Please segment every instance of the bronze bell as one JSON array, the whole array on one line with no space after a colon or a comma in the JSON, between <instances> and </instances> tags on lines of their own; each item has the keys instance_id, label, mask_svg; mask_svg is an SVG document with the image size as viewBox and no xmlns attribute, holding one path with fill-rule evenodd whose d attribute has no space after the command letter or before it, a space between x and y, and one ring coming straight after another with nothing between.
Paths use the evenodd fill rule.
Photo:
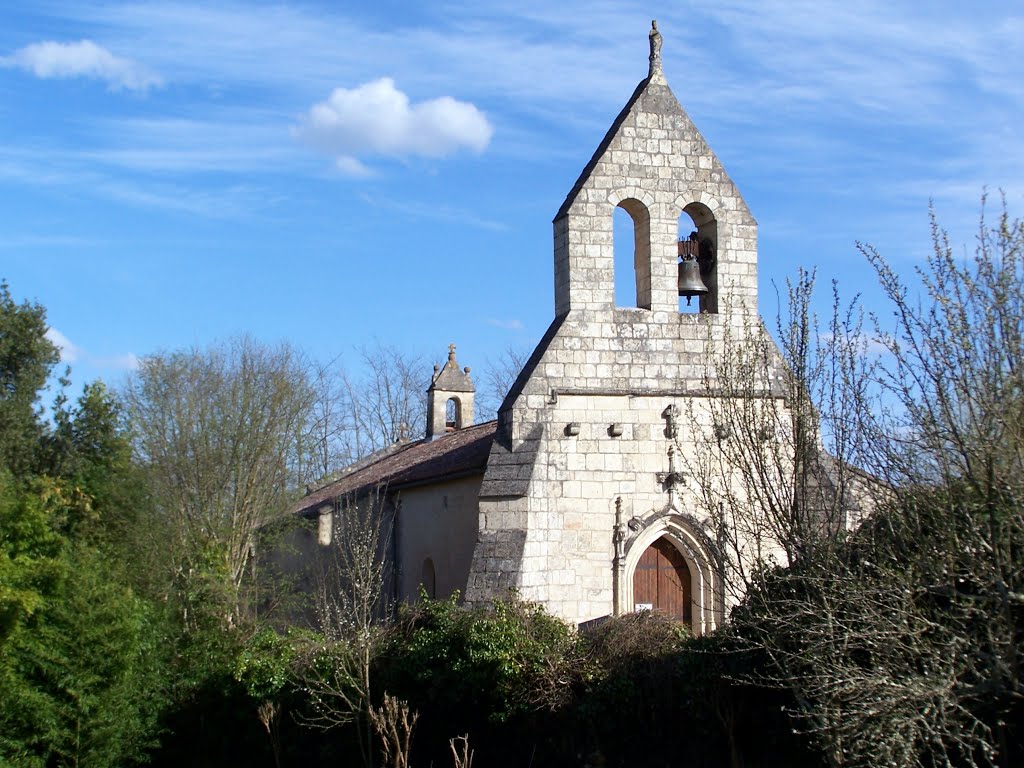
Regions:
<instances>
[{"instance_id":1,"label":"bronze bell","mask_svg":"<svg viewBox=\"0 0 1024 768\"><path fill-rule=\"evenodd\" d=\"M688 306L693 296L704 296L710 291L702 281L700 273L700 267L696 259L684 259L678 263L678 292L680 296L686 296Z\"/></svg>"}]
</instances>

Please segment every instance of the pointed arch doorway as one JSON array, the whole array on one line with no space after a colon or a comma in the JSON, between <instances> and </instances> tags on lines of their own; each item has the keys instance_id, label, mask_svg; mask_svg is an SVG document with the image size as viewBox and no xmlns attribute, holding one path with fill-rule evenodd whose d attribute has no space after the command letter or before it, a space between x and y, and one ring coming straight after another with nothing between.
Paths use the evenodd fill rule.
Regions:
<instances>
[{"instance_id":1,"label":"pointed arch doorway","mask_svg":"<svg viewBox=\"0 0 1024 768\"><path fill-rule=\"evenodd\" d=\"M647 608L653 609L691 626L692 618L691 574L683 555L667 537L661 537L648 546L641 555L633 573L633 601L636 609Z\"/></svg>"}]
</instances>

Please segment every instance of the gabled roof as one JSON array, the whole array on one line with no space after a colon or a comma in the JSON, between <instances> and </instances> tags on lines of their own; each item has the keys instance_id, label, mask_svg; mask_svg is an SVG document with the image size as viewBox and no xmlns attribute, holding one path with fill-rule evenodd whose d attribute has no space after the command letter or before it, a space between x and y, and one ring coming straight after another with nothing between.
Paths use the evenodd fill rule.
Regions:
<instances>
[{"instance_id":1,"label":"gabled roof","mask_svg":"<svg viewBox=\"0 0 1024 768\"><path fill-rule=\"evenodd\" d=\"M449 433L435 440L426 440L394 445L355 464L338 479L301 498L292 505L290 512L295 514L313 510L338 498L358 496L373 488L384 487L391 491L431 482L438 482L474 474L483 475L494 437L497 421L491 421Z\"/></svg>"},{"instance_id":2,"label":"gabled roof","mask_svg":"<svg viewBox=\"0 0 1024 768\"><path fill-rule=\"evenodd\" d=\"M567 215L578 197L602 161L608 158L609 151L625 125L633 117L646 113L672 118L672 125L667 138L682 137L695 139L695 146L689 153L704 155L711 159L713 172L722 173L722 180L731 183L719 159L681 105L669 86L661 67L661 37L652 21L650 71L645 79L641 80L625 105L618 114L560 207L554 218L555 222ZM736 196L743 200L738 190L732 190ZM744 201L744 212L749 215Z\"/></svg>"}]
</instances>

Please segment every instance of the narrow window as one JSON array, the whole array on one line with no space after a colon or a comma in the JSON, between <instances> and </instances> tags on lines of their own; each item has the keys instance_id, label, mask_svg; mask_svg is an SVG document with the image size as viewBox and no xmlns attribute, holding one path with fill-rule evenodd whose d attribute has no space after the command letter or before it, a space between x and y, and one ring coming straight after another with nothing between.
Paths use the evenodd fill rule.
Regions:
<instances>
[{"instance_id":1,"label":"narrow window","mask_svg":"<svg viewBox=\"0 0 1024 768\"><path fill-rule=\"evenodd\" d=\"M446 431L451 432L462 428L461 402L456 398L452 397L447 400L446 405Z\"/></svg>"},{"instance_id":2,"label":"narrow window","mask_svg":"<svg viewBox=\"0 0 1024 768\"><path fill-rule=\"evenodd\" d=\"M617 206L613 214L614 286L615 306L651 309L651 272L650 217L646 205L635 199L626 199Z\"/></svg>"}]
</instances>

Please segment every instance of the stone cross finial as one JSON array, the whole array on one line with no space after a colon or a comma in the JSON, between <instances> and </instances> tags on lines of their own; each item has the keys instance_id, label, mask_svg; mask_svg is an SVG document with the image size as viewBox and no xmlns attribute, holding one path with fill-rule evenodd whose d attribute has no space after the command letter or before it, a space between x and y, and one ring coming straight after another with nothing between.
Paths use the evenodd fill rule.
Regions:
<instances>
[{"instance_id":1,"label":"stone cross finial","mask_svg":"<svg viewBox=\"0 0 1024 768\"><path fill-rule=\"evenodd\" d=\"M449 344L449 351L448 358L449 362L453 362L454 363L456 359L455 354L456 344Z\"/></svg>"},{"instance_id":2,"label":"stone cross finial","mask_svg":"<svg viewBox=\"0 0 1024 768\"><path fill-rule=\"evenodd\" d=\"M661 55L662 37L657 28L657 24L656 20L652 20L652 27L649 36L650 49L649 64L649 78L651 78L662 75L662 60Z\"/></svg>"}]
</instances>

